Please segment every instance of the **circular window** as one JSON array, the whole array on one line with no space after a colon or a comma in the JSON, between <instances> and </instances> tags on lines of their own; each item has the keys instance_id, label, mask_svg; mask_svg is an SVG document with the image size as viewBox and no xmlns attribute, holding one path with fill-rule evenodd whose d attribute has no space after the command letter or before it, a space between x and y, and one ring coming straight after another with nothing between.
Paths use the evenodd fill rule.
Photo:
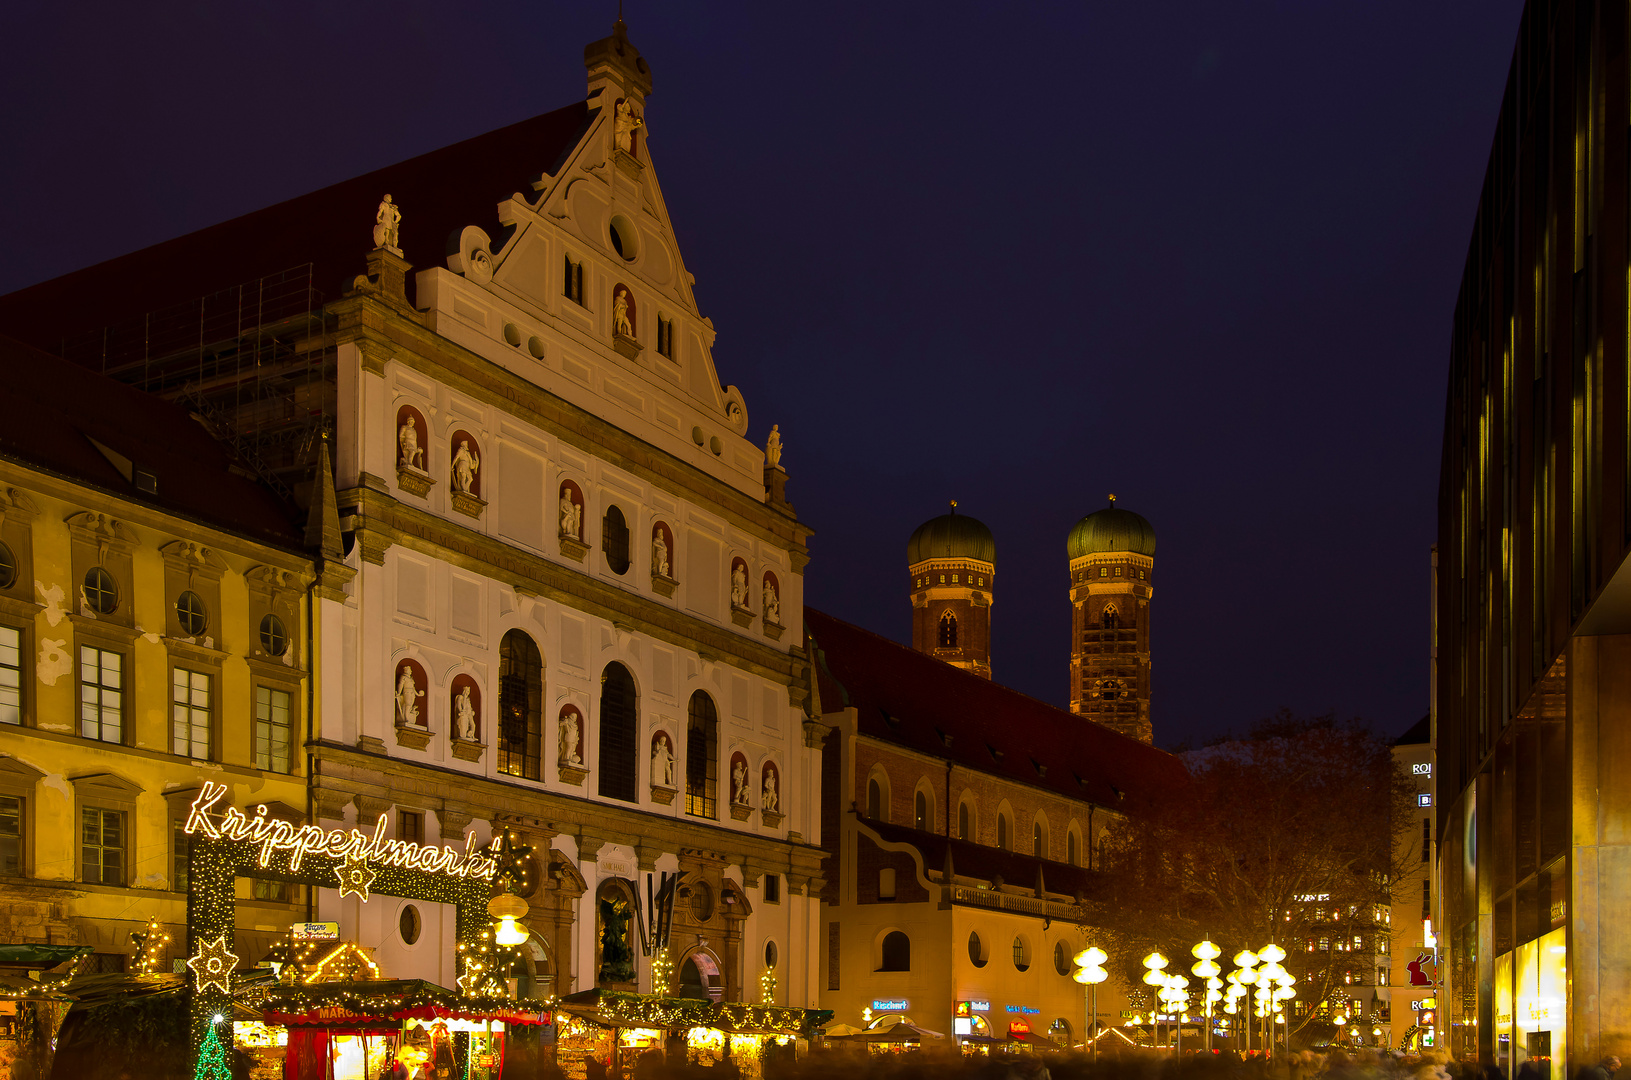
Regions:
<instances>
[{"instance_id":1,"label":"circular window","mask_svg":"<svg viewBox=\"0 0 1631 1080\"><path fill-rule=\"evenodd\" d=\"M288 642L285 628L280 618L274 614L268 614L260 621L259 634L262 651L271 656L280 657L287 651Z\"/></svg>"},{"instance_id":2,"label":"circular window","mask_svg":"<svg viewBox=\"0 0 1631 1080\"><path fill-rule=\"evenodd\" d=\"M714 906L713 893L709 885L704 882L697 882L692 886L689 905L692 916L698 922L705 922L712 916Z\"/></svg>"},{"instance_id":3,"label":"circular window","mask_svg":"<svg viewBox=\"0 0 1631 1080\"><path fill-rule=\"evenodd\" d=\"M0 588L9 588L15 583L17 576L17 565L15 557L9 548L0 542Z\"/></svg>"},{"instance_id":4,"label":"circular window","mask_svg":"<svg viewBox=\"0 0 1631 1080\"><path fill-rule=\"evenodd\" d=\"M399 919L399 928L401 937L404 943L410 945L415 944L421 935L423 926L422 918L418 909L412 903L403 907Z\"/></svg>"},{"instance_id":5,"label":"circular window","mask_svg":"<svg viewBox=\"0 0 1631 1080\"><path fill-rule=\"evenodd\" d=\"M1016 936L1013 942L1013 962L1016 969L1022 972L1027 971L1030 965L1030 959L1028 947L1022 937Z\"/></svg>"},{"instance_id":6,"label":"circular window","mask_svg":"<svg viewBox=\"0 0 1631 1080\"><path fill-rule=\"evenodd\" d=\"M632 261L638 253L638 234L630 221L620 215L614 217L610 223L609 232L610 243L618 255L627 261Z\"/></svg>"},{"instance_id":7,"label":"circular window","mask_svg":"<svg viewBox=\"0 0 1631 1080\"><path fill-rule=\"evenodd\" d=\"M968 953L970 960L975 967L984 967L987 961L982 941L976 932L971 932L968 941Z\"/></svg>"},{"instance_id":8,"label":"circular window","mask_svg":"<svg viewBox=\"0 0 1631 1080\"><path fill-rule=\"evenodd\" d=\"M99 566L90 569L86 574L83 585L84 599L91 610L99 614L112 614L118 607L118 598L117 587L112 575Z\"/></svg>"},{"instance_id":9,"label":"circular window","mask_svg":"<svg viewBox=\"0 0 1631 1080\"><path fill-rule=\"evenodd\" d=\"M1057 973L1061 975L1070 975L1072 968L1071 958L1067 951L1063 941L1056 943L1053 955L1053 960Z\"/></svg>"},{"instance_id":10,"label":"circular window","mask_svg":"<svg viewBox=\"0 0 1631 1080\"><path fill-rule=\"evenodd\" d=\"M775 969L778 959L778 953L776 945L774 941L767 941L765 946L764 961L766 970Z\"/></svg>"},{"instance_id":11,"label":"circular window","mask_svg":"<svg viewBox=\"0 0 1631 1080\"><path fill-rule=\"evenodd\" d=\"M197 637L203 634L208 624L206 608L202 599L194 592L189 590L183 592L177 600L176 609L181 628L187 636Z\"/></svg>"}]
</instances>

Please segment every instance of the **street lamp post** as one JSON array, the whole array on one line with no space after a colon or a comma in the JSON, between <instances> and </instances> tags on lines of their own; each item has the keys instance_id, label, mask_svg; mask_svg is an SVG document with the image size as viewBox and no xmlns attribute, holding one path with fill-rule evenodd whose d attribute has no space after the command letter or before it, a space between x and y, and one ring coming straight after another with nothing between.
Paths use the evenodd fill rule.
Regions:
<instances>
[{"instance_id":1,"label":"street lamp post","mask_svg":"<svg viewBox=\"0 0 1631 1080\"><path fill-rule=\"evenodd\" d=\"M1090 1018L1088 1034L1092 1044L1091 1059L1096 1063L1097 1036L1096 986L1107 978L1107 972L1102 966L1107 959L1107 955L1103 950L1091 946L1076 955L1074 959L1077 969L1071 976L1076 982L1088 986L1090 1003Z\"/></svg>"},{"instance_id":2,"label":"street lamp post","mask_svg":"<svg viewBox=\"0 0 1631 1080\"><path fill-rule=\"evenodd\" d=\"M1293 979L1280 963L1287 955L1284 949L1276 944L1271 943L1258 951L1257 955L1263 966L1257 971L1259 987L1257 998L1262 1001L1264 1020L1264 1045L1266 1057L1273 1058L1273 1021L1278 1008L1277 990L1287 987Z\"/></svg>"},{"instance_id":3,"label":"street lamp post","mask_svg":"<svg viewBox=\"0 0 1631 1080\"><path fill-rule=\"evenodd\" d=\"M1166 985L1166 976L1162 973L1168 964L1168 960L1158 952L1152 952L1141 961L1146 970L1141 981L1149 986L1155 996L1156 1005L1152 1012L1152 1036L1158 1049L1160 1045L1160 1008L1163 1003L1161 995Z\"/></svg>"},{"instance_id":4,"label":"street lamp post","mask_svg":"<svg viewBox=\"0 0 1631 1080\"><path fill-rule=\"evenodd\" d=\"M1221 970L1215 959L1221 954L1221 949L1209 940L1204 940L1192 948L1192 954L1198 959L1191 969L1194 974L1205 982L1206 988L1204 996L1205 1031L1205 1050L1210 1055L1211 1049L1213 1006L1222 997L1220 990L1222 984L1217 977Z\"/></svg>"},{"instance_id":5,"label":"street lamp post","mask_svg":"<svg viewBox=\"0 0 1631 1080\"><path fill-rule=\"evenodd\" d=\"M1241 998L1249 995L1250 989L1257 981L1256 967L1259 962L1258 955L1248 950L1243 950L1234 956L1233 961L1239 969L1233 973L1234 980L1241 990ZM1245 1037L1245 1051L1249 1056L1251 1049L1252 1022L1251 1024L1252 1005L1247 1003L1242 1021L1242 1027Z\"/></svg>"}]
</instances>

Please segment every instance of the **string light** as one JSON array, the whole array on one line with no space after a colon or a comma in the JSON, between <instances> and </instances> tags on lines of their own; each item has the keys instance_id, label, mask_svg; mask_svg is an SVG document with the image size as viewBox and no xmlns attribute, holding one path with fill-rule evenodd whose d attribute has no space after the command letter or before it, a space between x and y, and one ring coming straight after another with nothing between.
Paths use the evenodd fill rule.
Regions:
<instances>
[{"instance_id":1,"label":"string light","mask_svg":"<svg viewBox=\"0 0 1631 1080\"><path fill-rule=\"evenodd\" d=\"M171 937L164 931L156 917L149 919L142 932L132 932L131 941L139 948L136 960L136 970L138 974L155 974L163 972L165 948L171 941Z\"/></svg>"},{"instance_id":2,"label":"string light","mask_svg":"<svg viewBox=\"0 0 1631 1080\"><path fill-rule=\"evenodd\" d=\"M662 946L653 954L650 967L652 994L666 997L672 989L673 969L671 955L667 946Z\"/></svg>"},{"instance_id":3,"label":"string light","mask_svg":"<svg viewBox=\"0 0 1631 1080\"><path fill-rule=\"evenodd\" d=\"M365 857L347 852L343 865L336 867L335 872L339 882L339 894L342 899L349 894L358 895L364 904L368 901L370 887L378 875L369 865Z\"/></svg>"},{"instance_id":4,"label":"string light","mask_svg":"<svg viewBox=\"0 0 1631 1080\"><path fill-rule=\"evenodd\" d=\"M196 988L200 993L214 986L223 994L230 994L230 981L239 957L231 951L227 943L227 937L224 933L218 938L207 941L200 941L198 951L187 961L187 965L194 973L197 981Z\"/></svg>"},{"instance_id":5,"label":"string light","mask_svg":"<svg viewBox=\"0 0 1631 1080\"><path fill-rule=\"evenodd\" d=\"M777 986L777 978L774 974L772 969L766 968L760 976L760 999L762 1004L769 1005L774 1005Z\"/></svg>"}]
</instances>

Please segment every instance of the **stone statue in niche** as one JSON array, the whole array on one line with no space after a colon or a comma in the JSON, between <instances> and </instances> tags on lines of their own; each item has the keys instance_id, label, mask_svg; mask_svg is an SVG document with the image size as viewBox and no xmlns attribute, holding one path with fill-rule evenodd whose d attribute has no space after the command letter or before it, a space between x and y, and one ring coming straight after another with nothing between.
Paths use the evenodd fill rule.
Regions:
<instances>
[{"instance_id":1,"label":"stone statue in niche","mask_svg":"<svg viewBox=\"0 0 1631 1080\"><path fill-rule=\"evenodd\" d=\"M745 761L739 758L733 765L732 776L732 802L738 805L749 805L749 791L747 781L748 770Z\"/></svg>"},{"instance_id":2,"label":"stone statue in niche","mask_svg":"<svg viewBox=\"0 0 1631 1080\"><path fill-rule=\"evenodd\" d=\"M423 448L419 446L417 426L412 415L405 415L399 431L399 468L423 470Z\"/></svg>"},{"instance_id":3,"label":"stone statue in niche","mask_svg":"<svg viewBox=\"0 0 1631 1080\"><path fill-rule=\"evenodd\" d=\"M562 712L559 722L559 761L560 765L580 766L582 762L579 750L580 734L578 724L578 714L574 711Z\"/></svg>"},{"instance_id":4,"label":"stone statue in niche","mask_svg":"<svg viewBox=\"0 0 1631 1080\"><path fill-rule=\"evenodd\" d=\"M733 606L745 609L747 605L747 576L745 566L739 562L732 567L731 588L731 598Z\"/></svg>"},{"instance_id":5,"label":"stone statue in niche","mask_svg":"<svg viewBox=\"0 0 1631 1080\"><path fill-rule=\"evenodd\" d=\"M376 248L382 248L401 258L402 252L399 246L399 230L401 215L399 206L393 203L391 194L386 194L378 207L376 214L376 225L373 231L373 238Z\"/></svg>"},{"instance_id":6,"label":"stone statue in niche","mask_svg":"<svg viewBox=\"0 0 1631 1080\"><path fill-rule=\"evenodd\" d=\"M782 439L779 433L779 425L773 425L772 430L768 435L765 449L767 462L772 467L779 467L782 451Z\"/></svg>"},{"instance_id":7,"label":"stone statue in niche","mask_svg":"<svg viewBox=\"0 0 1631 1080\"><path fill-rule=\"evenodd\" d=\"M764 579L762 589L763 617L767 622L779 624L779 598L776 583L768 576Z\"/></svg>"},{"instance_id":8,"label":"stone statue in niche","mask_svg":"<svg viewBox=\"0 0 1631 1080\"><path fill-rule=\"evenodd\" d=\"M774 769L767 769L764 774L762 797L762 809L769 813L777 813L779 800L777 774Z\"/></svg>"},{"instance_id":9,"label":"stone statue in niche","mask_svg":"<svg viewBox=\"0 0 1631 1080\"><path fill-rule=\"evenodd\" d=\"M400 668L395 697L396 701L397 722L398 726L420 726L420 714L417 698L425 695L418 689L411 666L405 663Z\"/></svg>"},{"instance_id":10,"label":"stone statue in niche","mask_svg":"<svg viewBox=\"0 0 1631 1080\"><path fill-rule=\"evenodd\" d=\"M472 693L470 685L465 685L454 701L455 735L459 740L475 742L478 736L475 710L472 700Z\"/></svg>"},{"instance_id":11,"label":"stone statue in niche","mask_svg":"<svg viewBox=\"0 0 1631 1080\"><path fill-rule=\"evenodd\" d=\"M634 334L632 323L629 317L629 305L628 292L625 287L619 287L614 294L613 314L614 330L616 334L624 337L633 338Z\"/></svg>"},{"instance_id":12,"label":"stone statue in niche","mask_svg":"<svg viewBox=\"0 0 1631 1080\"><path fill-rule=\"evenodd\" d=\"M570 488L563 487L561 491L560 504L560 531L562 535L578 538L581 533L581 507L574 499Z\"/></svg>"},{"instance_id":13,"label":"stone statue in niche","mask_svg":"<svg viewBox=\"0 0 1631 1080\"><path fill-rule=\"evenodd\" d=\"M617 150L633 155L634 132L643 127L643 119L635 113L630 101L624 100L618 103L614 112L613 139Z\"/></svg>"},{"instance_id":14,"label":"stone statue in niche","mask_svg":"<svg viewBox=\"0 0 1631 1080\"><path fill-rule=\"evenodd\" d=\"M452 460L453 481L455 490L465 494L474 495L473 486L479 473L480 463L479 458L470 448L467 440L461 439L457 450Z\"/></svg>"},{"instance_id":15,"label":"stone statue in niche","mask_svg":"<svg viewBox=\"0 0 1631 1080\"><path fill-rule=\"evenodd\" d=\"M661 530L656 530L653 535L652 554L652 572L656 575L666 578L670 576L670 566L668 545Z\"/></svg>"},{"instance_id":16,"label":"stone statue in niche","mask_svg":"<svg viewBox=\"0 0 1631 1080\"><path fill-rule=\"evenodd\" d=\"M664 787L674 787L674 758L666 735L659 733L653 744L652 757L652 784Z\"/></svg>"}]
</instances>

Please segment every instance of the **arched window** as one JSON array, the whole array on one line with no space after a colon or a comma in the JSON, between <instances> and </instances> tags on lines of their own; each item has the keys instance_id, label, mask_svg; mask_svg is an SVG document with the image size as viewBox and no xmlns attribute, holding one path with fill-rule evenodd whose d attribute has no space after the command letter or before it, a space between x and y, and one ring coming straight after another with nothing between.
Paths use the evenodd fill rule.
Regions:
<instances>
[{"instance_id":1,"label":"arched window","mask_svg":"<svg viewBox=\"0 0 1631 1080\"><path fill-rule=\"evenodd\" d=\"M877 820L881 818L882 814L883 799L881 786L876 778L868 780L866 807L866 816L870 819Z\"/></svg>"},{"instance_id":2,"label":"arched window","mask_svg":"<svg viewBox=\"0 0 1631 1080\"><path fill-rule=\"evenodd\" d=\"M1080 857L1078 836L1074 829L1067 833L1067 861L1071 866L1079 865L1079 859Z\"/></svg>"},{"instance_id":3,"label":"arched window","mask_svg":"<svg viewBox=\"0 0 1631 1080\"><path fill-rule=\"evenodd\" d=\"M901 972L910 971L910 942L908 936L900 931L892 931L883 938L881 950L881 964L878 970L886 972Z\"/></svg>"},{"instance_id":4,"label":"arched window","mask_svg":"<svg viewBox=\"0 0 1631 1080\"><path fill-rule=\"evenodd\" d=\"M1012 954L1014 967L1021 972L1028 970L1030 963L1030 955L1028 945L1022 936L1016 936L1013 941Z\"/></svg>"},{"instance_id":5,"label":"arched window","mask_svg":"<svg viewBox=\"0 0 1631 1080\"><path fill-rule=\"evenodd\" d=\"M501 773L535 780L540 778L540 752L541 704L543 693L542 663L538 647L524 631L512 629L503 635L500 646L497 764Z\"/></svg>"},{"instance_id":6,"label":"arched window","mask_svg":"<svg viewBox=\"0 0 1631 1080\"><path fill-rule=\"evenodd\" d=\"M944 648L955 648L958 644L958 626L956 617L949 611L943 614L939 622L938 639L938 646Z\"/></svg>"},{"instance_id":7,"label":"arched window","mask_svg":"<svg viewBox=\"0 0 1631 1080\"><path fill-rule=\"evenodd\" d=\"M630 554L630 535L626 520L621 510L615 505L609 505L603 518L602 546L608 565L614 572L620 575L626 573L631 563Z\"/></svg>"},{"instance_id":8,"label":"arched window","mask_svg":"<svg viewBox=\"0 0 1631 1080\"><path fill-rule=\"evenodd\" d=\"M1001 849L1006 850L1010 849L1010 833L1007 815L999 812L997 823L997 846Z\"/></svg>"},{"instance_id":9,"label":"arched window","mask_svg":"<svg viewBox=\"0 0 1631 1080\"><path fill-rule=\"evenodd\" d=\"M601 679L600 730L598 747L599 795L635 803L638 799L637 738L638 722L636 689L632 677L624 666L615 662L606 666Z\"/></svg>"},{"instance_id":10,"label":"arched window","mask_svg":"<svg viewBox=\"0 0 1631 1080\"><path fill-rule=\"evenodd\" d=\"M914 826L919 830L926 830L930 829L928 800L925 792L920 790L915 794L914 807Z\"/></svg>"},{"instance_id":11,"label":"arched window","mask_svg":"<svg viewBox=\"0 0 1631 1080\"><path fill-rule=\"evenodd\" d=\"M1103 610L1102 615L1102 624L1105 630L1113 630L1119 628L1119 613L1114 604L1107 604Z\"/></svg>"},{"instance_id":12,"label":"arched window","mask_svg":"<svg viewBox=\"0 0 1631 1080\"><path fill-rule=\"evenodd\" d=\"M1032 841L1033 855L1039 858L1044 857L1046 853L1046 837L1042 822L1039 820L1033 823L1033 836Z\"/></svg>"},{"instance_id":13,"label":"arched window","mask_svg":"<svg viewBox=\"0 0 1631 1080\"><path fill-rule=\"evenodd\" d=\"M718 721L716 708L708 694L700 690L693 693L689 705L686 757L686 813L695 816L712 819L717 815Z\"/></svg>"},{"instance_id":14,"label":"arched window","mask_svg":"<svg viewBox=\"0 0 1631 1080\"><path fill-rule=\"evenodd\" d=\"M1120 694L1120 685L1118 680L1112 679L1100 680L1100 696L1102 700L1114 700L1118 698Z\"/></svg>"},{"instance_id":15,"label":"arched window","mask_svg":"<svg viewBox=\"0 0 1631 1080\"><path fill-rule=\"evenodd\" d=\"M958 816L958 839L971 840L971 817L969 805L965 802L959 805Z\"/></svg>"}]
</instances>

